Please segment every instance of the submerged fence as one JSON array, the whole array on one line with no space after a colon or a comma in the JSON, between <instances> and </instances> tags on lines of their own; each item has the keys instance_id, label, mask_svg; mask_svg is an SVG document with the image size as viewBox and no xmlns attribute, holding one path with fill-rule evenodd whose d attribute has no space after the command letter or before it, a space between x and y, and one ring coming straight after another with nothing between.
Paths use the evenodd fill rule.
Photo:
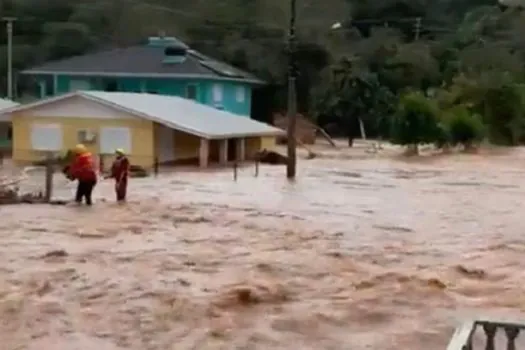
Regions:
<instances>
[{"instance_id":1,"label":"submerged fence","mask_svg":"<svg viewBox=\"0 0 525 350\"><path fill-rule=\"evenodd\" d=\"M465 322L459 327L456 330L448 345L447 350L516 350L517 348L516 343L521 331L525 329L525 322L515 322L501 321L489 319L483 320L476 320ZM484 346L475 348L474 343L474 335L480 330L483 332L485 340ZM497 347L496 338L498 334L502 334L504 338L504 346Z\"/></svg>"}]
</instances>

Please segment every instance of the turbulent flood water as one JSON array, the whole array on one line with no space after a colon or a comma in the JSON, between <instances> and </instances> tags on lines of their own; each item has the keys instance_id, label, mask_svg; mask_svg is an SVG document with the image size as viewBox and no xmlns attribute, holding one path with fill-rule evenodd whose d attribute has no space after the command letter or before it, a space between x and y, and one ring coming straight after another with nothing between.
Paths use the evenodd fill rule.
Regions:
<instances>
[{"instance_id":1,"label":"turbulent flood water","mask_svg":"<svg viewBox=\"0 0 525 350\"><path fill-rule=\"evenodd\" d=\"M131 181L129 204L122 206L113 203L112 182L102 182L96 189L97 202L93 208L49 206L0 206L0 336L2 349L162 350L171 349L444 349L458 322L473 315L515 316L525 309L525 240L523 202L525 195L525 151L515 150L502 155L461 155L410 161L374 156L358 157L329 157L300 162L298 182L287 183L282 167L261 167L257 178L252 167L242 168L235 183L231 170L202 173L179 172ZM57 177L57 196L71 196L73 185Z\"/></svg>"}]
</instances>

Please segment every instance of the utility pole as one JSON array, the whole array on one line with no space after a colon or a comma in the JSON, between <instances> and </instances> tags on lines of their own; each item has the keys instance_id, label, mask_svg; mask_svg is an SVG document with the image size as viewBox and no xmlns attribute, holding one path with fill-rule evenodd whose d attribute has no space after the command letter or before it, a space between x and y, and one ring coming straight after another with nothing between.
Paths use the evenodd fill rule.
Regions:
<instances>
[{"instance_id":1,"label":"utility pole","mask_svg":"<svg viewBox=\"0 0 525 350\"><path fill-rule=\"evenodd\" d=\"M297 112L296 87L296 33L296 0L290 0L290 14L289 35L288 39L289 51L288 84L288 112L287 141L287 156L288 158L286 174L288 179L294 179L296 176L297 157L296 152L296 134Z\"/></svg>"},{"instance_id":2,"label":"utility pole","mask_svg":"<svg viewBox=\"0 0 525 350\"><path fill-rule=\"evenodd\" d=\"M416 19L414 28L415 34L414 40L417 41L418 41L420 37L421 27L422 18L421 17L417 17Z\"/></svg>"},{"instance_id":3,"label":"utility pole","mask_svg":"<svg viewBox=\"0 0 525 350\"><path fill-rule=\"evenodd\" d=\"M6 22L7 34L7 91L8 97L11 101L13 98L13 69L12 58L13 54L12 50L13 42L12 44L13 38L13 23L17 19L13 17L3 17L2 20Z\"/></svg>"}]
</instances>

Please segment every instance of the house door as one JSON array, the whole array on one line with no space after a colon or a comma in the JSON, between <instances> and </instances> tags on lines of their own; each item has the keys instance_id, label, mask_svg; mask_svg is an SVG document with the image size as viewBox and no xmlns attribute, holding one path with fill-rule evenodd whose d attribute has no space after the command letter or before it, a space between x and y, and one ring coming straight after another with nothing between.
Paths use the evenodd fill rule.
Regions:
<instances>
[{"instance_id":1,"label":"house door","mask_svg":"<svg viewBox=\"0 0 525 350\"><path fill-rule=\"evenodd\" d=\"M237 139L228 139L227 142L228 144L227 149L228 157L228 161L232 161L236 160L237 156L237 149L236 142L237 144Z\"/></svg>"},{"instance_id":2,"label":"house door","mask_svg":"<svg viewBox=\"0 0 525 350\"><path fill-rule=\"evenodd\" d=\"M175 160L175 135L173 130L165 126L159 125L156 130L156 153L159 159L158 159L160 163L170 162Z\"/></svg>"}]
</instances>

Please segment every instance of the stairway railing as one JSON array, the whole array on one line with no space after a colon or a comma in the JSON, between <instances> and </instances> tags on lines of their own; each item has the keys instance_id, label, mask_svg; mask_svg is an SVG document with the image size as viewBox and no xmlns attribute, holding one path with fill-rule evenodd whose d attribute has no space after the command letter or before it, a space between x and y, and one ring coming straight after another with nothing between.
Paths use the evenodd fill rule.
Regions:
<instances>
[{"instance_id":1,"label":"stairway railing","mask_svg":"<svg viewBox=\"0 0 525 350\"><path fill-rule=\"evenodd\" d=\"M525 322L512 322L499 320L485 319L479 319L481 320L468 321L459 326L456 330L448 345L447 350L475 350L472 343L474 335L477 329L481 328L486 336L486 341L484 350L496 350L495 339L497 332L501 330L505 333L507 343L506 348L500 350L516 350L516 341L520 331L525 329Z\"/></svg>"}]
</instances>

